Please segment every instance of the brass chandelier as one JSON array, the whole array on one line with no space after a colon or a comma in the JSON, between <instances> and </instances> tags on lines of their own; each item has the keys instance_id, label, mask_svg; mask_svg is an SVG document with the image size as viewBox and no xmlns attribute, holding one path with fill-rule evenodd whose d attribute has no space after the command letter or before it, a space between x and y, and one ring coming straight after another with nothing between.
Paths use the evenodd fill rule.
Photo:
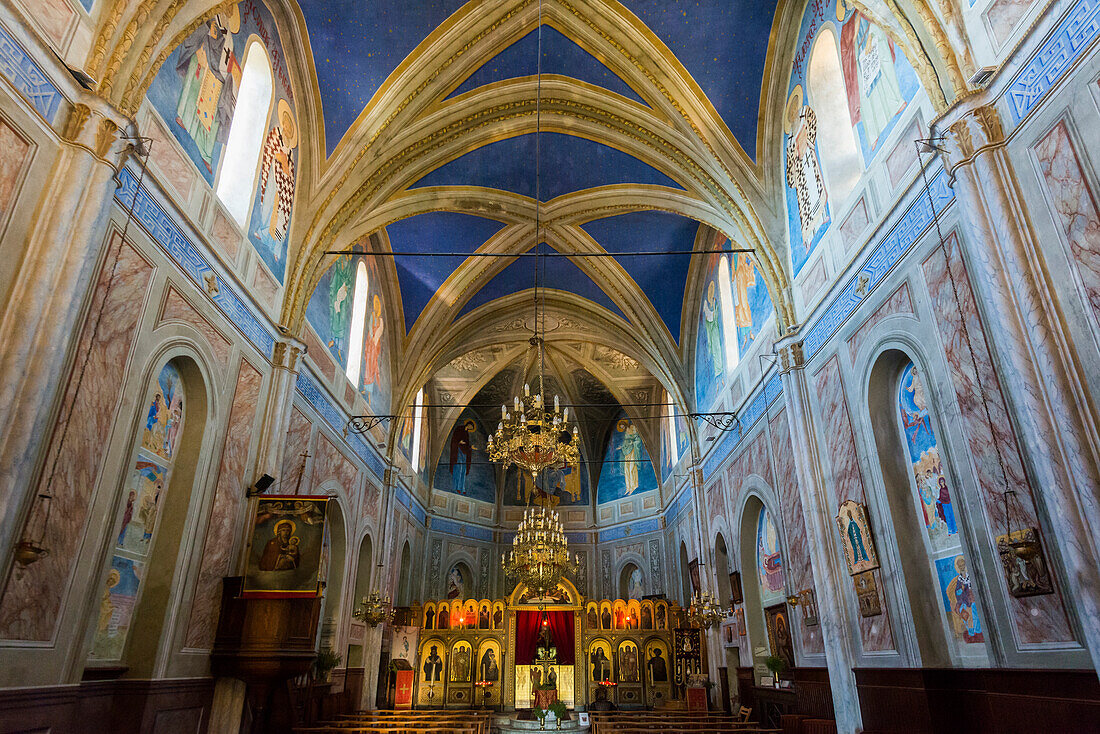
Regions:
<instances>
[{"instance_id":1,"label":"brass chandelier","mask_svg":"<svg viewBox=\"0 0 1100 734\"><path fill-rule=\"evenodd\" d=\"M556 512L543 508L535 509L527 508L513 540L513 546L510 552L501 556L501 566L506 576L517 584L524 584L536 597L543 597L553 592L564 575L575 572L579 564L579 556L570 556L563 526Z\"/></svg>"},{"instance_id":2,"label":"brass chandelier","mask_svg":"<svg viewBox=\"0 0 1100 734\"><path fill-rule=\"evenodd\" d=\"M578 430L576 426L569 430L569 407L561 409L559 397L555 394L552 411L547 408L541 389L532 396L529 384L524 384L524 397L515 396L511 412L506 404L501 406L501 420L495 434L488 438L487 453L492 461L506 466L512 464L531 473L534 479L543 470L577 465L579 461ZM541 339L538 345L541 350Z\"/></svg>"},{"instance_id":3,"label":"brass chandelier","mask_svg":"<svg viewBox=\"0 0 1100 734\"><path fill-rule=\"evenodd\" d=\"M713 628L728 614L718 603L717 596L705 590L702 594L694 593L687 611L687 616L690 623L703 629Z\"/></svg>"},{"instance_id":4,"label":"brass chandelier","mask_svg":"<svg viewBox=\"0 0 1100 734\"><path fill-rule=\"evenodd\" d=\"M541 242L540 222L541 204L540 169L541 93L541 54L542 2L539 6L535 149L535 176L534 331L529 343L537 352L539 371L537 389L533 395L529 384L524 385L522 398L516 395L511 406L502 405L500 422L495 434L488 439L487 452L491 460L506 467L514 464L522 471L529 471L537 487L539 475L549 469L579 465L579 433L576 426L570 428L568 407L561 409L559 396L554 395L552 411L544 399L545 375L545 348L540 332L539 249ZM564 575L575 572L579 565L579 557L571 557L560 516L552 510L543 507L537 510L527 509L514 537L511 552L501 555L501 566L506 576L515 583L525 585L532 594L542 598L553 592Z\"/></svg>"}]
</instances>

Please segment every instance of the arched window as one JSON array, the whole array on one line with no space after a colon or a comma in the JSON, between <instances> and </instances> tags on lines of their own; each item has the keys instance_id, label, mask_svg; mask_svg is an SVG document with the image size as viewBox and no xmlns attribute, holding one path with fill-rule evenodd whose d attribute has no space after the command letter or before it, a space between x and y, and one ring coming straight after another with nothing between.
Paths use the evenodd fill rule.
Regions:
<instances>
[{"instance_id":1,"label":"arched window","mask_svg":"<svg viewBox=\"0 0 1100 734\"><path fill-rule=\"evenodd\" d=\"M242 227L247 225L265 131L273 100L273 79L271 66L264 44L255 39L249 43L244 61L239 91L223 156L216 193L236 222Z\"/></svg>"},{"instance_id":2,"label":"arched window","mask_svg":"<svg viewBox=\"0 0 1100 734\"><path fill-rule=\"evenodd\" d=\"M932 576L937 581L944 624L956 658L985 657L985 637L969 562L962 544L952 491L944 471L942 458L929 411L928 396L922 374L910 360L902 369L897 390L898 420L906 455L912 498L917 510L916 515L923 528L922 535Z\"/></svg>"},{"instance_id":3,"label":"arched window","mask_svg":"<svg viewBox=\"0 0 1100 734\"><path fill-rule=\"evenodd\" d=\"M411 553L410 546L407 539L403 546L400 559L398 588L396 596L398 605L403 606L409 605L412 599L412 589L413 585L411 561Z\"/></svg>"},{"instance_id":4,"label":"arched window","mask_svg":"<svg viewBox=\"0 0 1100 734\"><path fill-rule=\"evenodd\" d=\"M365 337L366 313L369 286L367 268L361 259L357 265L352 308L349 345L346 373L347 379L357 386L362 366L364 341Z\"/></svg>"},{"instance_id":5,"label":"arched window","mask_svg":"<svg viewBox=\"0 0 1100 734\"><path fill-rule=\"evenodd\" d=\"M675 411L675 406L669 393L665 390L665 401L663 429L664 436L667 449L667 457L666 466L671 467L679 460L679 440L676 422Z\"/></svg>"},{"instance_id":6,"label":"arched window","mask_svg":"<svg viewBox=\"0 0 1100 734\"><path fill-rule=\"evenodd\" d=\"M722 324L727 372L732 370L739 363L739 354L736 323L732 291L731 271L728 256L724 255L719 260L719 267L718 279L720 292Z\"/></svg>"},{"instance_id":7,"label":"arched window","mask_svg":"<svg viewBox=\"0 0 1100 734\"><path fill-rule=\"evenodd\" d=\"M862 157L857 147L854 128L848 106L848 99L836 36L830 25L822 26L810 58L808 74L808 105L813 108L818 120L817 139L826 186L835 207L843 202L858 182L863 170Z\"/></svg>"},{"instance_id":8,"label":"arched window","mask_svg":"<svg viewBox=\"0 0 1100 734\"><path fill-rule=\"evenodd\" d=\"M412 450L411 463L414 471L419 471L421 468L421 441L424 418L424 391L422 387L417 393L414 405L413 422Z\"/></svg>"}]
</instances>

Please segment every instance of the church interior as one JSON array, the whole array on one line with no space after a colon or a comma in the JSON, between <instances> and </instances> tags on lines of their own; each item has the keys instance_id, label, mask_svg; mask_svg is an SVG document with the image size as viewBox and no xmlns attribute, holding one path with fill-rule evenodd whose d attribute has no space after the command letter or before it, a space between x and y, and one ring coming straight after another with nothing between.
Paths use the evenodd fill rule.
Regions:
<instances>
[{"instance_id":1,"label":"church interior","mask_svg":"<svg viewBox=\"0 0 1100 734\"><path fill-rule=\"evenodd\" d=\"M123 734L649 732L826 734L1100 732L1100 122L1100 0L3 0L0 20L0 734L116 732Z\"/></svg>"}]
</instances>

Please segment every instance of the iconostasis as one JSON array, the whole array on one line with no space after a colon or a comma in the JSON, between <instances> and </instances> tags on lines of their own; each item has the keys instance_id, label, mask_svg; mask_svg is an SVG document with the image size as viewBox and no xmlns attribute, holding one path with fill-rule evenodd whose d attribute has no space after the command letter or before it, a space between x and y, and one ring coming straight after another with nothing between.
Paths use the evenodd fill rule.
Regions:
<instances>
[{"instance_id":1,"label":"iconostasis","mask_svg":"<svg viewBox=\"0 0 1100 734\"><path fill-rule=\"evenodd\" d=\"M420 625L418 656L412 664L416 674L416 708L531 708L537 684L552 679L558 697L569 706L588 705L605 697L621 708L643 708L675 698L683 671L706 669L699 630L677 629L683 620L680 606L663 598L636 600L584 600L569 581L563 581L554 592L542 597L532 595L520 584L506 600L447 599L426 603L415 615ZM553 663L537 663L536 646L547 628L554 642ZM685 647L683 635L699 642Z\"/></svg>"}]
</instances>

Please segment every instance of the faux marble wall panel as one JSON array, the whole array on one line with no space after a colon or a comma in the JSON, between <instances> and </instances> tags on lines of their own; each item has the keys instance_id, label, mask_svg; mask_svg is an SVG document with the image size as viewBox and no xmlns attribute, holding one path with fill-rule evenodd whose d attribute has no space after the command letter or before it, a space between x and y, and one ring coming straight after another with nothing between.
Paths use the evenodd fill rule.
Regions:
<instances>
[{"instance_id":1,"label":"faux marble wall panel","mask_svg":"<svg viewBox=\"0 0 1100 734\"><path fill-rule=\"evenodd\" d=\"M260 263L256 263L255 270L252 281L253 293L263 304L268 306L273 309L277 308L278 304L277 297L279 287L277 283Z\"/></svg>"},{"instance_id":2,"label":"faux marble wall panel","mask_svg":"<svg viewBox=\"0 0 1100 734\"><path fill-rule=\"evenodd\" d=\"M785 568L788 581L793 591L816 589L808 549L808 540L790 439L786 411L784 410L771 420L769 429L775 474L775 490L779 497L780 505L778 514L786 542ZM800 620L803 652L811 654L824 654L824 648L820 625L807 626L804 621L803 609L799 608L797 614Z\"/></svg>"},{"instance_id":3,"label":"faux marble wall panel","mask_svg":"<svg viewBox=\"0 0 1100 734\"><path fill-rule=\"evenodd\" d=\"M188 300L178 291L173 286L169 285L166 291L158 325L170 322L177 322L186 324L196 329L205 337L220 366L224 369L228 368L231 344L227 338L205 318L201 316Z\"/></svg>"},{"instance_id":4,"label":"faux marble wall panel","mask_svg":"<svg viewBox=\"0 0 1100 734\"><path fill-rule=\"evenodd\" d=\"M1010 36L1023 16L1032 5L1035 0L995 0L984 13L990 32L997 46L1002 45Z\"/></svg>"},{"instance_id":5,"label":"faux marble wall panel","mask_svg":"<svg viewBox=\"0 0 1100 734\"><path fill-rule=\"evenodd\" d=\"M850 357L854 360L868 333L878 324L889 316L901 314L913 315L914 311L908 282L905 282L894 291L886 300L856 331L847 341Z\"/></svg>"},{"instance_id":6,"label":"faux marble wall panel","mask_svg":"<svg viewBox=\"0 0 1100 734\"><path fill-rule=\"evenodd\" d=\"M280 477L274 493L285 494L293 493L298 483L299 471L303 472L301 486L304 491L310 487L311 464L308 459L303 470L302 465L302 456L307 452L313 455L311 439L312 425L308 418L295 405L292 409L285 443Z\"/></svg>"},{"instance_id":7,"label":"faux marble wall panel","mask_svg":"<svg viewBox=\"0 0 1100 734\"><path fill-rule=\"evenodd\" d=\"M824 285L827 279L827 274L823 256L818 258L806 269L806 273L799 287L804 302L809 303L819 292Z\"/></svg>"},{"instance_id":8,"label":"faux marble wall panel","mask_svg":"<svg viewBox=\"0 0 1100 734\"><path fill-rule=\"evenodd\" d=\"M15 195L24 179L27 166L31 160L33 149L31 143L20 134L18 130L8 123L4 118L0 117L0 222L6 221L15 200Z\"/></svg>"},{"instance_id":9,"label":"faux marble wall panel","mask_svg":"<svg viewBox=\"0 0 1100 734\"><path fill-rule=\"evenodd\" d=\"M921 121L919 117L915 117L899 137L897 143L888 155L884 166L889 182L891 190L895 189L905 175L917 162L917 151L914 141L924 137Z\"/></svg>"},{"instance_id":10,"label":"faux marble wall panel","mask_svg":"<svg viewBox=\"0 0 1100 734\"><path fill-rule=\"evenodd\" d=\"M314 463L313 478L313 486L314 491L327 482L333 481L343 488L349 507L343 508L347 517L355 517L358 509L357 504L359 492L359 472L354 463L345 456L336 445L323 434L318 434L317 455Z\"/></svg>"},{"instance_id":11,"label":"faux marble wall panel","mask_svg":"<svg viewBox=\"0 0 1100 734\"><path fill-rule=\"evenodd\" d=\"M842 223L839 228L843 239L845 252L850 252L861 240L860 236L870 222L870 216L865 196L859 199Z\"/></svg>"},{"instance_id":12,"label":"faux marble wall panel","mask_svg":"<svg viewBox=\"0 0 1100 734\"><path fill-rule=\"evenodd\" d=\"M52 494L49 521L42 544L51 552L17 576L10 574L0 602L0 639L48 641L53 635L63 599L70 583L84 534L90 500L102 472L104 438L110 434L131 347L154 267L128 244L118 249L118 238L110 244L107 265L99 273L90 309L75 352L74 369L65 387L61 413L46 452L46 464L37 492ZM119 253L111 287L113 253ZM11 507L10 497L0 497L0 506ZM78 375L87 358L87 365L78 387ZM92 324L102 307L98 330ZM128 424L137 419L131 415L120 418Z\"/></svg>"},{"instance_id":13,"label":"faux marble wall panel","mask_svg":"<svg viewBox=\"0 0 1100 734\"><path fill-rule=\"evenodd\" d=\"M210 232L211 238L225 256L230 263L235 262L241 245L241 236L235 225L230 221L229 217L219 205L215 211L213 224ZM188 173L192 172L189 168Z\"/></svg>"},{"instance_id":14,"label":"faux marble wall panel","mask_svg":"<svg viewBox=\"0 0 1100 734\"><path fill-rule=\"evenodd\" d=\"M1096 324L1100 317L1100 218L1094 192L1083 170L1077 150L1063 121L1054 127L1035 148L1035 152L1055 223L1063 233Z\"/></svg>"},{"instance_id":15,"label":"faux marble wall panel","mask_svg":"<svg viewBox=\"0 0 1100 734\"><path fill-rule=\"evenodd\" d=\"M222 578L230 573L232 564L231 554L235 538L241 531L241 507L245 502L242 490L252 478L245 476L262 380L260 372L246 361L242 360L238 374L209 522L204 543L200 569L186 634L185 645L189 648L208 649L212 647L220 605Z\"/></svg>"},{"instance_id":16,"label":"faux marble wall panel","mask_svg":"<svg viewBox=\"0 0 1100 734\"><path fill-rule=\"evenodd\" d=\"M844 393L838 358L834 356L813 376L820 409L820 419L829 462L827 485L833 489L834 508L849 499L866 504L866 496L860 470L851 419ZM878 585L882 615L859 619L861 639L865 651L885 651L894 649L888 606L884 594L881 571L874 571ZM872 531L878 518L871 517ZM848 592L855 596L854 584Z\"/></svg>"},{"instance_id":17,"label":"faux marble wall panel","mask_svg":"<svg viewBox=\"0 0 1100 734\"><path fill-rule=\"evenodd\" d=\"M152 140L149 150L149 157L157 174L158 180L163 184L170 195L174 195L177 202L185 203L189 201L194 186L195 178L194 167L178 149L174 138L165 128L159 117L153 113L145 116L145 131ZM219 219L225 220L220 209L215 220L215 233L218 229ZM239 236L234 231L234 238L239 242ZM233 226L226 224L232 232ZM232 254L235 258L235 247Z\"/></svg>"},{"instance_id":18,"label":"faux marble wall panel","mask_svg":"<svg viewBox=\"0 0 1100 734\"><path fill-rule=\"evenodd\" d=\"M329 350L323 346L311 326L307 324L303 330L303 341L306 345L308 358L316 365L330 384L334 380L336 367Z\"/></svg>"},{"instance_id":19,"label":"faux marble wall panel","mask_svg":"<svg viewBox=\"0 0 1100 734\"><path fill-rule=\"evenodd\" d=\"M730 463L726 471L726 482L732 497L740 497L743 486L748 478L753 475L759 476L769 487L773 484L767 443L764 431L758 431L756 436L741 448L740 452ZM740 509L735 507L734 512Z\"/></svg>"},{"instance_id":20,"label":"faux marble wall panel","mask_svg":"<svg viewBox=\"0 0 1100 734\"><path fill-rule=\"evenodd\" d=\"M1005 531L1004 479L1017 491L1008 504L1014 529L1039 526L1031 487L1023 467L1019 449L996 374L994 370L964 264L959 256L957 239L953 236L948 240L946 254L944 247L936 248L921 265L932 299L931 308L947 360L960 409L962 426L966 436L969 459L978 479L985 526L978 535L991 546L995 536ZM1059 589L1054 594L1015 599L1005 592L1005 578L995 580L999 592L1007 598L1019 642L1025 644L1073 640ZM987 418L978 383L978 373L985 389L991 421ZM959 305L955 301L951 278L958 292Z\"/></svg>"},{"instance_id":21,"label":"faux marble wall panel","mask_svg":"<svg viewBox=\"0 0 1100 734\"><path fill-rule=\"evenodd\" d=\"M65 0L29 0L27 4L30 15L34 22L42 29L58 51L64 51L63 45L76 12L72 6Z\"/></svg>"}]
</instances>

